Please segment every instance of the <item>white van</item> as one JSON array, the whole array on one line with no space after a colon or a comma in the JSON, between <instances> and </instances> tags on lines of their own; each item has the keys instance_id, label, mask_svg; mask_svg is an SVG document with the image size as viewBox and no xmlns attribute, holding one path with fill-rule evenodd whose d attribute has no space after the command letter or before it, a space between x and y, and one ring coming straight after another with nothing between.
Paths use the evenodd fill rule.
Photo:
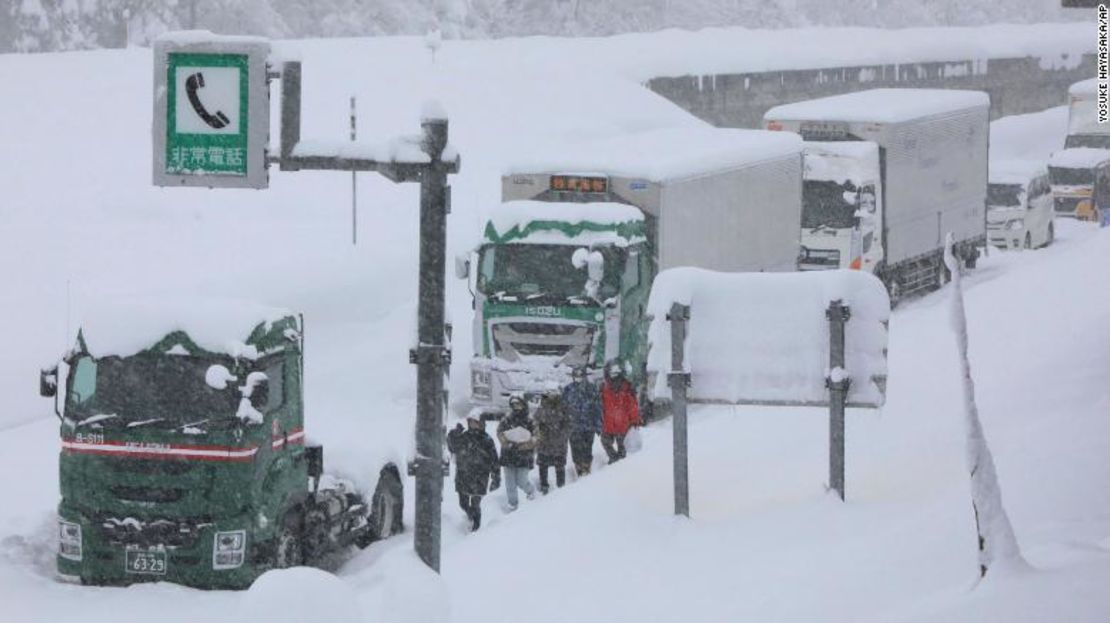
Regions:
<instances>
[{"instance_id":1,"label":"white van","mask_svg":"<svg viewBox=\"0 0 1110 623\"><path fill-rule=\"evenodd\" d=\"M987 224L988 238L991 245L1005 249L1031 249L1050 245L1054 239L1054 214L1052 193L1047 170L1045 164L1037 161L1008 160L991 162L989 171Z\"/></svg>"}]
</instances>

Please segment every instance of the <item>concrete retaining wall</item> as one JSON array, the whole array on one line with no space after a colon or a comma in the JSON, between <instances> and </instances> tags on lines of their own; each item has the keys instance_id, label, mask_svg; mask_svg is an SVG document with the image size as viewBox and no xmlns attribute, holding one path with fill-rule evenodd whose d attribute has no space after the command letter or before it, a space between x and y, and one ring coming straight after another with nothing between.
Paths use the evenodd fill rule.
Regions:
<instances>
[{"instance_id":1,"label":"concrete retaining wall","mask_svg":"<svg viewBox=\"0 0 1110 623\"><path fill-rule=\"evenodd\" d=\"M1067 89L1072 83L1095 76L1095 54L1085 54L1078 61L1059 67L1044 67L1041 59L1032 57L862 66L828 69L814 69L657 78L648 81L649 88L698 117L719 127L762 128L762 116L770 108L776 105L853 91L884 87L941 88L982 90L991 94L991 118L1033 112L1067 103Z\"/></svg>"}]
</instances>

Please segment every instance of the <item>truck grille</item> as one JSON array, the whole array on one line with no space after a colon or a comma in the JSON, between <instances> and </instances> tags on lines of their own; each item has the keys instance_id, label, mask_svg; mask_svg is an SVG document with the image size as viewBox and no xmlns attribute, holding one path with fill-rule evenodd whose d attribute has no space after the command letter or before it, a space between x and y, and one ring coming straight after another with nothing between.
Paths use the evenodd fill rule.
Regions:
<instances>
[{"instance_id":1,"label":"truck grille","mask_svg":"<svg viewBox=\"0 0 1110 623\"><path fill-rule=\"evenodd\" d=\"M202 517L180 521L164 519L140 521L133 518L121 519L110 517L99 520L97 527L103 539L114 545L136 545L145 546L162 545L172 547L191 547L199 537L202 530L212 525L210 518Z\"/></svg>"},{"instance_id":2,"label":"truck grille","mask_svg":"<svg viewBox=\"0 0 1110 623\"><path fill-rule=\"evenodd\" d=\"M568 365L581 365L587 363L594 339L595 327L590 325L569 323L507 322L495 324L491 327L496 356L507 361L518 362L530 357L558 358L559 362Z\"/></svg>"},{"instance_id":3,"label":"truck grille","mask_svg":"<svg viewBox=\"0 0 1110 623\"><path fill-rule=\"evenodd\" d=\"M826 249L811 249L803 247L800 259L799 266L801 270L822 270L839 268L840 262L840 251L834 249L830 250Z\"/></svg>"},{"instance_id":4,"label":"truck grille","mask_svg":"<svg viewBox=\"0 0 1110 623\"><path fill-rule=\"evenodd\" d=\"M115 458L104 462L114 471L118 473L155 475L171 475L175 476L187 473L193 470L196 466L184 460L155 460L120 458Z\"/></svg>"},{"instance_id":5,"label":"truck grille","mask_svg":"<svg viewBox=\"0 0 1110 623\"><path fill-rule=\"evenodd\" d=\"M119 499L137 502L168 503L180 501L184 494L183 489L137 486L114 485L109 488L112 494Z\"/></svg>"}]
</instances>

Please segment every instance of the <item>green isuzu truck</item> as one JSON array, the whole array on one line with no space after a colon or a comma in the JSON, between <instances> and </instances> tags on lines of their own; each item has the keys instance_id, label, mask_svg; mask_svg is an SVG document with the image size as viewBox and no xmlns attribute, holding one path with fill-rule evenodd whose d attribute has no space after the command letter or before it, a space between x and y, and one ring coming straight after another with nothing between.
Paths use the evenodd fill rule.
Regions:
<instances>
[{"instance_id":1,"label":"green isuzu truck","mask_svg":"<svg viewBox=\"0 0 1110 623\"><path fill-rule=\"evenodd\" d=\"M322 447L307 443L304 427L302 320L286 311L233 303L190 305L185 319L177 310L163 314L151 305L91 315L78 331L76 344L59 365L43 371L39 393L55 399L55 410L61 420L60 485L57 569L62 579L94 585L123 585L145 581L168 581L201 588L246 588L265 570L315 563L352 545L363 546L402 530L402 483L396 464L383 465L369 503L349 482L324 475Z\"/></svg>"},{"instance_id":2,"label":"green isuzu truck","mask_svg":"<svg viewBox=\"0 0 1110 623\"><path fill-rule=\"evenodd\" d=\"M456 260L456 276L466 280L473 297L471 401L475 406L502 411L512 393L537 394L550 382L567 383L571 369L579 365L599 370L608 360L620 360L641 392L640 403L648 407L645 363L648 351L646 305L654 277L664 268L692 266L727 272L794 271L798 265L802 191L802 140L786 133L696 126L650 130L539 148L507 169L502 178L502 204L491 206L479 246Z\"/></svg>"}]
</instances>

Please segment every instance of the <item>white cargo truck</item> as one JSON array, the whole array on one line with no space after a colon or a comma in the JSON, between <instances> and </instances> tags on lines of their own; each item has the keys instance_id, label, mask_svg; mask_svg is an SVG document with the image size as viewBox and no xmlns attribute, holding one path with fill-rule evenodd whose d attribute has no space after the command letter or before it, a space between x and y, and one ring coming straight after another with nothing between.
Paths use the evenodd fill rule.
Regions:
<instances>
[{"instance_id":1,"label":"white cargo truck","mask_svg":"<svg viewBox=\"0 0 1110 623\"><path fill-rule=\"evenodd\" d=\"M807 141L802 268L852 268L872 271L884 281L893 299L942 285L946 277L942 249L946 233L955 234L955 254L973 268L981 246L985 245L989 126L989 96L977 91L910 89L877 89L777 106L765 114L766 129L796 132ZM831 146L837 142L873 143L874 150L860 146Z\"/></svg>"},{"instance_id":2,"label":"white cargo truck","mask_svg":"<svg viewBox=\"0 0 1110 623\"><path fill-rule=\"evenodd\" d=\"M471 398L479 406L503 407L512 393L536 394L548 381L565 382L574 366L600 367L613 358L623 362L636 386L642 389L647 350L645 309L652 281L659 270L677 266L694 266L729 272L796 270L801 212L802 140L790 134L696 126L651 131L545 148L542 154L519 160L502 176L502 203L491 212L479 247L456 263L458 277L469 277L474 304Z\"/></svg>"},{"instance_id":3,"label":"white cargo truck","mask_svg":"<svg viewBox=\"0 0 1110 623\"><path fill-rule=\"evenodd\" d=\"M1069 101L1068 134L1065 141L1065 148L1087 148L1110 149L1110 123L1098 123L1097 92L1097 78L1093 78L1075 83L1069 89Z\"/></svg>"}]
</instances>

